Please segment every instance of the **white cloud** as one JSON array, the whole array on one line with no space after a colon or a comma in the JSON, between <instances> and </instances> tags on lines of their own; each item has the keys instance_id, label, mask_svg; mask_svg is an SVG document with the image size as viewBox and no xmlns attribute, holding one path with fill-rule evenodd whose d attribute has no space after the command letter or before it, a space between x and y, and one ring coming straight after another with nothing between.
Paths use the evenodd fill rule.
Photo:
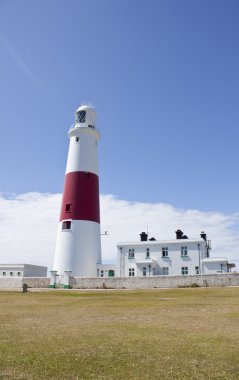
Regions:
<instances>
[{"instance_id":1,"label":"white cloud","mask_svg":"<svg viewBox=\"0 0 239 380\"><path fill-rule=\"evenodd\" d=\"M152 204L120 200L111 195L101 195L101 220L102 232L109 230L109 236L102 236L102 252L104 261L111 261L116 259L116 243L120 241L139 241L139 233L146 230L148 226L150 236L160 240L169 239L175 239L175 231L179 228L183 230L185 234L192 238L198 237L203 229L212 241L212 249L211 256L226 256L233 262L239 263L238 247L239 243L239 235L238 226L239 214L226 215L215 212L204 212L196 210L189 210L177 209L167 204ZM29 263L43 265L47 265L50 270L52 268L61 198L60 194L27 193L22 195L13 195L9 197L0 196L0 263Z\"/></svg>"}]
</instances>

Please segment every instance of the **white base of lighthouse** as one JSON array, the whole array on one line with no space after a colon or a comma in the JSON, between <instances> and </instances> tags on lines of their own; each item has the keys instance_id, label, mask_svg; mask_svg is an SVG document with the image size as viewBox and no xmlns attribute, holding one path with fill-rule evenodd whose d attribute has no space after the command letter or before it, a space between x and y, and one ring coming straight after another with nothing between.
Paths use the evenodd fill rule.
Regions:
<instances>
[{"instance_id":1,"label":"white base of lighthouse","mask_svg":"<svg viewBox=\"0 0 239 380\"><path fill-rule=\"evenodd\" d=\"M58 228L57 240L54 264L53 268L57 271L59 275L63 275L65 271L71 271L71 275L77 277L93 277L97 276L96 265L97 264L101 263L101 249L100 228L100 224L95 222L90 221L72 220L70 229L62 230L62 222L59 223Z\"/></svg>"}]
</instances>

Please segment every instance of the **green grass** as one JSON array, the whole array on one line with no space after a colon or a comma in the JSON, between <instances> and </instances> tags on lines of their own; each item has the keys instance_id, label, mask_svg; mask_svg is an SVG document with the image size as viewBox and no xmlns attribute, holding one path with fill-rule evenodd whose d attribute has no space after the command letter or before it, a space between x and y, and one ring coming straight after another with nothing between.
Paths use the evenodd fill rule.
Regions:
<instances>
[{"instance_id":1,"label":"green grass","mask_svg":"<svg viewBox=\"0 0 239 380\"><path fill-rule=\"evenodd\" d=\"M197 288L189 289L135 291L54 291L24 293L10 292L0 292L0 379L60 379L64 380L91 379L217 379L239 379L239 288Z\"/></svg>"}]
</instances>

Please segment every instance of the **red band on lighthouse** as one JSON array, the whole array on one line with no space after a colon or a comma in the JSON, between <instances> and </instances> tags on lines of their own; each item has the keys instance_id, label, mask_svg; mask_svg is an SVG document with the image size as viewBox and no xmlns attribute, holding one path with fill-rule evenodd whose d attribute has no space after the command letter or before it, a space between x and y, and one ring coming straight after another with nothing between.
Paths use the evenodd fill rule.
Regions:
<instances>
[{"instance_id":1,"label":"red band on lighthouse","mask_svg":"<svg viewBox=\"0 0 239 380\"><path fill-rule=\"evenodd\" d=\"M61 212L60 217L60 221L67 219L92 221L95 222L100 223L99 193L99 181L98 176L92 173L86 172L71 172L66 174L65 181L64 192L62 202Z\"/></svg>"}]
</instances>

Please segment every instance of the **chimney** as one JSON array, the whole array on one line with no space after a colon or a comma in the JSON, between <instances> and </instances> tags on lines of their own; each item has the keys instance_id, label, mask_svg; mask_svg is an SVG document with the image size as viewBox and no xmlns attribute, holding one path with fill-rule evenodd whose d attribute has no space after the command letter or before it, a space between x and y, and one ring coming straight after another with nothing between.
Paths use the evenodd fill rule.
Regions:
<instances>
[{"instance_id":1,"label":"chimney","mask_svg":"<svg viewBox=\"0 0 239 380\"><path fill-rule=\"evenodd\" d=\"M175 232L176 234L176 239L182 239L183 237L183 232L179 229Z\"/></svg>"},{"instance_id":2,"label":"chimney","mask_svg":"<svg viewBox=\"0 0 239 380\"><path fill-rule=\"evenodd\" d=\"M144 232L143 231L140 235L141 241L147 241L148 239L148 234L147 234Z\"/></svg>"}]
</instances>

